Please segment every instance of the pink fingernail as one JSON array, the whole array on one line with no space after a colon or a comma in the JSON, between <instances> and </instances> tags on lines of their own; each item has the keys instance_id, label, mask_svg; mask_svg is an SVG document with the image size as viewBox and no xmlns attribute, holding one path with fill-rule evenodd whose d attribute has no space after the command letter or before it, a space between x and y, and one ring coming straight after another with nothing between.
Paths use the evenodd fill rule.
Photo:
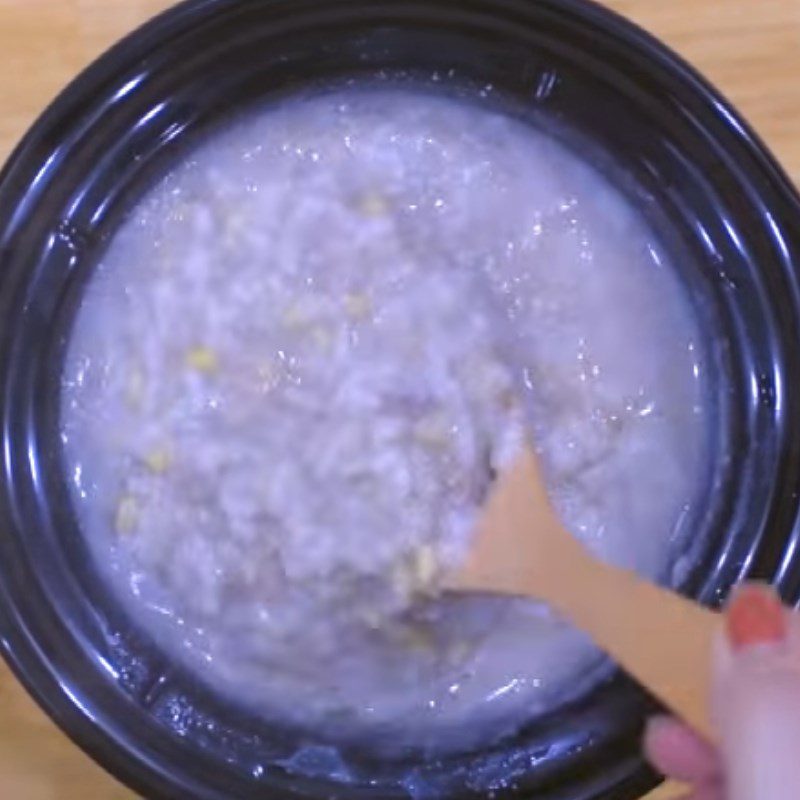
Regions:
<instances>
[{"instance_id":1,"label":"pink fingernail","mask_svg":"<svg viewBox=\"0 0 800 800\"><path fill-rule=\"evenodd\" d=\"M726 610L726 632L733 650L737 651L762 644L777 644L786 640L788 631L786 614L779 598L770 586L758 584L743 585L736 590Z\"/></svg>"}]
</instances>

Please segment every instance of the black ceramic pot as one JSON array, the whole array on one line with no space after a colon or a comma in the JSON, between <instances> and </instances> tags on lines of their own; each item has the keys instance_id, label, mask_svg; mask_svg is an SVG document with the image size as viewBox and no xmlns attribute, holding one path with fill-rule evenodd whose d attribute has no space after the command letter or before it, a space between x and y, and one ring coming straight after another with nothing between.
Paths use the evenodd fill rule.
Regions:
<instances>
[{"instance_id":1,"label":"black ceramic pot","mask_svg":"<svg viewBox=\"0 0 800 800\"><path fill-rule=\"evenodd\" d=\"M800 247L798 199L781 170L730 106L691 69L651 37L602 8L578 0L190 0L147 25L106 54L66 89L29 132L0 175L0 647L14 671L46 711L93 757L141 793L152 798L267 798L509 798L630 800L654 785L638 754L638 735L652 702L619 674L505 742L483 752L433 762L411 752L404 763L379 763L366 753L347 753L339 764L322 748L301 762L292 759L297 737L228 707L168 664L144 633L134 628L97 578L67 501L55 425L60 358L72 313L87 276L124 211L193 137L250 102L343 78L387 74L414 82L454 69L465 81L485 85L586 139L637 188L637 199L667 235L712 344L717 415L708 498L684 563L693 566L674 572L683 590L709 603L719 602L734 581L747 574L775 580L790 601L798 597L797 533L800 403L800 315L796 267Z\"/></svg>"}]
</instances>

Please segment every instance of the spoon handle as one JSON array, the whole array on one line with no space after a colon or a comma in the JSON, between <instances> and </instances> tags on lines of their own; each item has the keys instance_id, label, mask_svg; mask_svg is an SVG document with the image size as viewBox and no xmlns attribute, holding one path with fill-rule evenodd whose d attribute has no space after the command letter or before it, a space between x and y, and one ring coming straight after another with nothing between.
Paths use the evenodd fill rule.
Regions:
<instances>
[{"instance_id":1,"label":"spoon handle","mask_svg":"<svg viewBox=\"0 0 800 800\"><path fill-rule=\"evenodd\" d=\"M457 574L451 577L447 587L458 591L478 591L536 597L548 603L587 634L658 699L708 739L715 737L709 711L712 642L721 617L689 600L598 559L565 529L548 499L546 487L535 452L527 447L513 467L502 476L485 506L468 559Z\"/></svg>"},{"instance_id":2,"label":"spoon handle","mask_svg":"<svg viewBox=\"0 0 800 800\"><path fill-rule=\"evenodd\" d=\"M721 619L718 614L639 577L632 572L609 565L593 557L581 547L583 557L572 557L570 566L571 576L560 575L560 582L553 581L540 596L586 633L604 650L673 712L709 740L715 740L715 732L710 717L710 677L713 641ZM565 579L573 581L571 590L563 590Z\"/></svg>"}]
</instances>

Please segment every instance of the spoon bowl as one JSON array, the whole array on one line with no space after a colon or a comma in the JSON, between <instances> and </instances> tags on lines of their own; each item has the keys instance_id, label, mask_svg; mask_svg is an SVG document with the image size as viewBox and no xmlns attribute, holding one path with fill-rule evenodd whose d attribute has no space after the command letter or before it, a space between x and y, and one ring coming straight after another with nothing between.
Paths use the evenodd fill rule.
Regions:
<instances>
[{"instance_id":1,"label":"spoon bowl","mask_svg":"<svg viewBox=\"0 0 800 800\"><path fill-rule=\"evenodd\" d=\"M709 740L715 737L709 713L709 686L712 643L720 623L718 614L694 602L596 558L564 527L550 502L538 459L532 448L526 447L511 468L501 474L489 497L477 527L472 548L462 568L448 581L448 588L458 591L492 593L534 597L543 601L586 633L652 694Z\"/></svg>"}]
</instances>

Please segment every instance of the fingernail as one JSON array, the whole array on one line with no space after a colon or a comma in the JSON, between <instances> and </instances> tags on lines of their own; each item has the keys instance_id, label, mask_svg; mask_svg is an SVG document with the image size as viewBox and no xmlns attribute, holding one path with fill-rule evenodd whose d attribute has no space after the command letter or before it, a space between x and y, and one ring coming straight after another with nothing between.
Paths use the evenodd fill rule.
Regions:
<instances>
[{"instance_id":1,"label":"fingernail","mask_svg":"<svg viewBox=\"0 0 800 800\"><path fill-rule=\"evenodd\" d=\"M669 736L674 729L679 723L672 717L666 714L658 714L647 718L643 736L645 748L651 750L655 747L657 748L660 742L665 736Z\"/></svg>"},{"instance_id":2,"label":"fingernail","mask_svg":"<svg viewBox=\"0 0 800 800\"><path fill-rule=\"evenodd\" d=\"M766 585L748 584L736 589L726 611L726 628L728 639L733 650L737 651L763 644L777 644L785 641L787 634L787 621L784 609L779 598L772 588Z\"/></svg>"},{"instance_id":3,"label":"fingernail","mask_svg":"<svg viewBox=\"0 0 800 800\"><path fill-rule=\"evenodd\" d=\"M645 723L645 735L655 735L660 734L662 730L672 727L675 723L675 719L671 716L667 714L655 714L649 717L648 717Z\"/></svg>"}]
</instances>

